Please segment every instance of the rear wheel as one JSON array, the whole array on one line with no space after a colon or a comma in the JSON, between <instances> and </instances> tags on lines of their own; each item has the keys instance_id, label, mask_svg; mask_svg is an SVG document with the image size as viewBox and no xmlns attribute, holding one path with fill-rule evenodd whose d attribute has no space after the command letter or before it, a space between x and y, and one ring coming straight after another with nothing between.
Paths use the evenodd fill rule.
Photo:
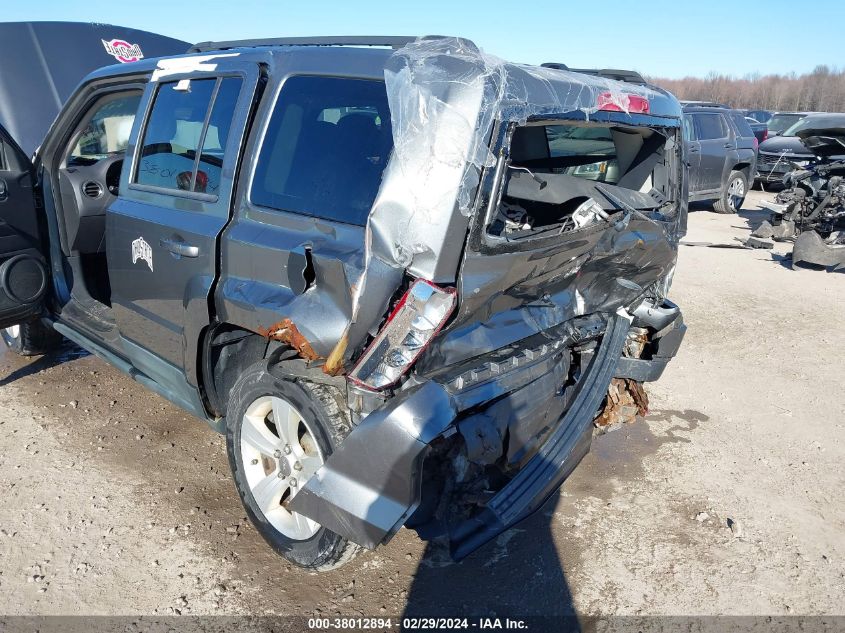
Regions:
<instances>
[{"instance_id":1,"label":"rear wheel","mask_svg":"<svg viewBox=\"0 0 845 633\"><path fill-rule=\"evenodd\" d=\"M279 378L270 373L265 360L248 368L233 386L227 416L227 449L236 487L249 517L263 537L277 552L296 565L319 571L334 569L350 561L361 548L305 516L289 510L288 505L304 484L321 466L350 430L343 412L341 392L331 386L306 382L295 382Z\"/></svg>"},{"instance_id":2,"label":"rear wheel","mask_svg":"<svg viewBox=\"0 0 845 633\"><path fill-rule=\"evenodd\" d=\"M747 178L743 172L737 171L732 171L727 181L723 187L719 198L714 204L714 210L719 213L732 214L737 212L742 206L746 197L748 188Z\"/></svg>"},{"instance_id":3,"label":"rear wheel","mask_svg":"<svg viewBox=\"0 0 845 633\"><path fill-rule=\"evenodd\" d=\"M10 349L21 356L31 356L45 354L57 348L62 343L62 336L52 328L43 324L39 319L8 327L0 331L0 336Z\"/></svg>"}]
</instances>

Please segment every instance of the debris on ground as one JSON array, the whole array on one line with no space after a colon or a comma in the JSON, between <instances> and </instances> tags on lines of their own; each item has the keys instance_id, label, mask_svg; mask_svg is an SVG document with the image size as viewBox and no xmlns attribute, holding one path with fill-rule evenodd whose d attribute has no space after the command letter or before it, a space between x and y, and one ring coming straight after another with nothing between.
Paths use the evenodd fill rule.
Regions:
<instances>
[{"instance_id":1,"label":"debris on ground","mask_svg":"<svg viewBox=\"0 0 845 633\"><path fill-rule=\"evenodd\" d=\"M745 246L756 249L765 249L769 250L774 248L774 242L770 240L762 239L753 236L744 241Z\"/></svg>"},{"instance_id":2,"label":"debris on ground","mask_svg":"<svg viewBox=\"0 0 845 633\"><path fill-rule=\"evenodd\" d=\"M770 237L779 241L794 241L792 256L792 265L804 263L836 269L845 267L845 160L841 160L845 138L841 128L823 128L814 127L803 129L798 135L805 146L817 157L807 165L796 167L784 177L784 190L777 194L770 220L761 224L752 235L756 237Z\"/></svg>"}]
</instances>

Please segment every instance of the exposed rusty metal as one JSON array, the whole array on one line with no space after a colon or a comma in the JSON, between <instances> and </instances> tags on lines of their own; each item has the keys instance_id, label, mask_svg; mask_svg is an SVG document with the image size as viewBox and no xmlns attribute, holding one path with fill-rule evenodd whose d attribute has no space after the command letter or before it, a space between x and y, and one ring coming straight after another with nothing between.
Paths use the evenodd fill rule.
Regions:
<instances>
[{"instance_id":1,"label":"exposed rusty metal","mask_svg":"<svg viewBox=\"0 0 845 633\"><path fill-rule=\"evenodd\" d=\"M296 326L288 317L275 324L268 328L259 330L259 332L262 336L285 343L289 345L296 350L299 355L306 360L311 361L321 358L314 350L310 343L301 333Z\"/></svg>"},{"instance_id":2,"label":"exposed rusty metal","mask_svg":"<svg viewBox=\"0 0 845 633\"><path fill-rule=\"evenodd\" d=\"M640 358L648 341L648 331L646 328L638 327L632 327L629 332L623 351L624 355L633 358Z\"/></svg>"},{"instance_id":3,"label":"exposed rusty metal","mask_svg":"<svg viewBox=\"0 0 845 633\"><path fill-rule=\"evenodd\" d=\"M644 416L648 411L648 398L642 383L630 379L618 378L613 378L609 386L603 412L593 421L596 426L602 428L634 422L637 416Z\"/></svg>"}]
</instances>

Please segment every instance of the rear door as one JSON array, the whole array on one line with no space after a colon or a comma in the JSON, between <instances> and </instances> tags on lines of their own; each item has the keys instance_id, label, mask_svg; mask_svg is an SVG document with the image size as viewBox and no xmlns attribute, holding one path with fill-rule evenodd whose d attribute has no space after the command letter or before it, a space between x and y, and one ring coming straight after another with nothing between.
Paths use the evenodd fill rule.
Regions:
<instances>
[{"instance_id":1,"label":"rear door","mask_svg":"<svg viewBox=\"0 0 845 633\"><path fill-rule=\"evenodd\" d=\"M686 144L686 158L688 170L689 192L692 196L701 190L702 181L700 171L701 147L696 135L696 131L694 122L690 113L683 115L683 131Z\"/></svg>"},{"instance_id":2,"label":"rear door","mask_svg":"<svg viewBox=\"0 0 845 633\"><path fill-rule=\"evenodd\" d=\"M727 122L721 114L715 113L693 113L692 117L695 125L700 152L698 173L700 181L697 191L716 191L721 188L723 175L728 154L734 147Z\"/></svg>"},{"instance_id":3,"label":"rear door","mask_svg":"<svg viewBox=\"0 0 845 633\"><path fill-rule=\"evenodd\" d=\"M125 353L142 372L160 381L173 385L173 377L183 373L191 384L195 384L196 345L202 330L209 322L208 296L217 274L217 238L229 219L232 189L243 137L259 75L259 65L221 59L213 72L170 75L150 83L141 106L145 116L137 118L133 132L132 164L122 175L121 192L126 192L107 212L107 258L112 291L112 307Z\"/></svg>"},{"instance_id":4,"label":"rear door","mask_svg":"<svg viewBox=\"0 0 845 633\"><path fill-rule=\"evenodd\" d=\"M26 321L39 313L48 289L49 279L41 238L42 224L34 193L34 171L29 160L11 139L4 129L0 126L0 329Z\"/></svg>"}]
</instances>

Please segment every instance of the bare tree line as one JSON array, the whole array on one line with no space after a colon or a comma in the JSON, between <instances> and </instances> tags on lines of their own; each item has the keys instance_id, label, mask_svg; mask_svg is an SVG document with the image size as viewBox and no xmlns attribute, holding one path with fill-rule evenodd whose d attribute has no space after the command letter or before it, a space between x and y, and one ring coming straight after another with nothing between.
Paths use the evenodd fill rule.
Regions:
<instances>
[{"instance_id":1,"label":"bare tree line","mask_svg":"<svg viewBox=\"0 0 845 633\"><path fill-rule=\"evenodd\" d=\"M832 69L825 65L820 65L808 74L766 75L753 74L740 78L710 72L706 78L686 77L681 79L649 78L650 82L668 90L681 100L704 100L721 102L736 108L790 111L816 111L845 112L845 70Z\"/></svg>"}]
</instances>

